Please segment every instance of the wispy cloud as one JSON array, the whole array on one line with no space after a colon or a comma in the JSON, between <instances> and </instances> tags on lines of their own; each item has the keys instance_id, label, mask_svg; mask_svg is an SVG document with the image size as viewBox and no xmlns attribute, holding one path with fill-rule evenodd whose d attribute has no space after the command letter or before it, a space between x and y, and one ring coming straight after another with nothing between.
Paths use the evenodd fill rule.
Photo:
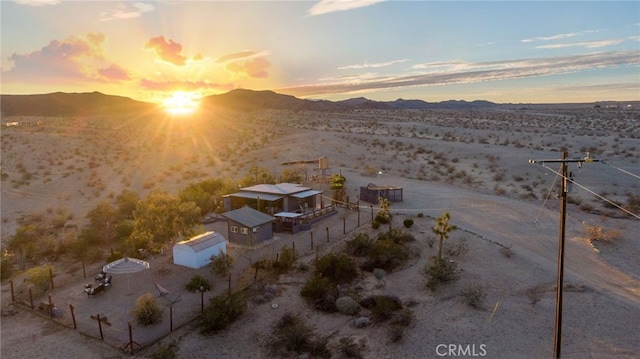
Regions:
<instances>
[{"instance_id":1,"label":"wispy cloud","mask_svg":"<svg viewBox=\"0 0 640 359\"><path fill-rule=\"evenodd\" d=\"M531 42L550 41L559 40L573 37L585 35L586 34L599 32L599 30L586 30L581 32L567 33L559 34L548 36L544 36L531 38L520 40L522 42L527 43Z\"/></svg>"},{"instance_id":2,"label":"wispy cloud","mask_svg":"<svg viewBox=\"0 0 640 359\"><path fill-rule=\"evenodd\" d=\"M322 0L309 9L308 13L313 16L316 15L321 15L333 12L350 10L363 7L369 6L386 0Z\"/></svg>"},{"instance_id":3,"label":"wispy cloud","mask_svg":"<svg viewBox=\"0 0 640 359\"><path fill-rule=\"evenodd\" d=\"M142 16L143 13L150 12L154 10L154 6L148 3L136 2L130 3L126 3L122 2L116 4L114 9L104 12L100 13L100 21L105 21L120 20L136 18Z\"/></svg>"},{"instance_id":4,"label":"wispy cloud","mask_svg":"<svg viewBox=\"0 0 640 359\"><path fill-rule=\"evenodd\" d=\"M215 60L216 63L224 63L242 60L247 60L247 59L269 55L269 51L261 51L245 50L243 51L236 52L224 55L220 57Z\"/></svg>"},{"instance_id":5,"label":"wispy cloud","mask_svg":"<svg viewBox=\"0 0 640 359\"><path fill-rule=\"evenodd\" d=\"M343 66L338 68L339 70L356 69L379 68L390 66L397 63L403 63L409 61L409 59L401 59L399 60L393 60L384 62L374 63L369 63L365 61L365 63L363 64L359 64Z\"/></svg>"},{"instance_id":6,"label":"wispy cloud","mask_svg":"<svg viewBox=\"0 0 640 359\"><path fill-rule=\"evenodd\" d=\"M270 67L270 63L265 59L261 57L257 58L253 58L245 61L237 61L229 63L226 67L226 69L234 74L234 75L242 77L260 78L264 78L268 77L268 73L267 69Z\"/></svg>"},{"instance_id":7,"label":"wispy cloud","mask_svg":"<svg viewBox=\"0 0 640 359\"><path fill-rule=\"evenodd\" d=\"M318 95L332 93L348 93L423 86L451 84L460 84L513 79L570 73L597 68L613 67L640 64L640 54L636 51L624 51L616 52L612 51L561 57L552 57L486 62L468 63L459 61L425 64L421 65L423 69L433 69L439 66L446 66L458 64L465 68L462 71L454 65L448 70L437 70L405 75L378 77L358 82L348 81L337 81L333 83L323 83L279 89L279 92L300 96Z\"/></svg>"},{"instance_id":8,"label":"wispy cloud","mask_svg":"<svg viewBox=\"0 0 640 359\"><path fill-rule=\"evenodd\" d=\"M191 58L185 56L182 52L182 45L170 39L167 39L163 36L159 36L150 39L145 43L144 48L145 49L154 51L159 59L165 62L178 66L183 66L190 62L200 61L203 59L202 55L198 54Z\"/></svg>"},{"instance_id":9,"label":"wispy cloud","mask_svg":"<svg viewBox=\"0 0 640 359\"><path fill-rule=\"evenodd\" d=\"M603 47L616 45L621 43L625 40L621 39L612 39L610 40L593 41L585 42L565 43L557 44L541 45L536 47L536 49L553 49L574 47L595 48L599 48Z\"/></svg>"},{"instance_id":10,"label":"wispy cloud","mask_svg":"<svg viewBox=\"0 0 640 359\"><path fill-rule=\"evenodd\" d=\"M40 7L41 6L54 5L58 4L62 1L60 0L15 0L16 3L23 5Z\"/></svg>"}]
</instances>

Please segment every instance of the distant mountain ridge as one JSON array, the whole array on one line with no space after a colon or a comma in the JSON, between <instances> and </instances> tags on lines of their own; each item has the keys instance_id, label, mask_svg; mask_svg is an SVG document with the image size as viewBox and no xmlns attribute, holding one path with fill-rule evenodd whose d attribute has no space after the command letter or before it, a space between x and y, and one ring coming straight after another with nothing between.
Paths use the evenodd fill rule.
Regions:
<instances>
[{"instance_id":1,"label":"distant mountain ridge","mask_svg":"<svg viewBox=\"0 0 640 359\"><path fill-rule=\"evenodd\" d=\"M126 97L103 94L99 92L83 93L69 93L55 92L57 93L26 95L0 95L0 110L3 116L66 116L115 115L153 111L157 110L157 106L149 103L137 101Z\"/></svg>"},{"instance_id":2,"label":"distant mountain ridge","mask_svg":"<svg viewBox=\"0 0 640 359\"><path fill-rule=\"evenodd\" d=\"M417 99L399 99L392 101L376 101L361 97L338 101L301 99L290 95L281 94L268 90L258 91L243 89L236 89L223 94L207 96L201 99L201 106L205 109L212 109L219 108L243 112L270 109L302 111L333 111L379 109L383 110L434 109L465 110L496 107L508 105L494 103L489 101L479 100L469 102L461 100L451 100L439 102L428 102ZM75 116L120 115L135 113L153 113L158 111L158 105L150 103L137 101L126 97L103 94L99 92L83 93L57 93L30 95L0 95L0 110L3 116Z\"/></svg>"}]
</instances>

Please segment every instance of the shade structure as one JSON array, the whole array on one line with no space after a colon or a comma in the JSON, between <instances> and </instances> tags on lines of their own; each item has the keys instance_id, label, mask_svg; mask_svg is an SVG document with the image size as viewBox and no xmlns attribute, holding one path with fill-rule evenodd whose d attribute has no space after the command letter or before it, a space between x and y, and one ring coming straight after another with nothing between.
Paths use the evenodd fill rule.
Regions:
<instances>
[{"instance_id":1,"label":"shade structure","mask_svg":"<svg viewBox=\"0 0 640 359\"><path fill-rule=\"evenodd\" d=\"M130 285L129 274L136 273L144 270L150 268L150 264L147 262L139 259L133 258L125 257L109 263L103 266L103 272L111 274L126 274L127 278L129 293L131 293L131 289Z\"/></svg>"}]
</instances>

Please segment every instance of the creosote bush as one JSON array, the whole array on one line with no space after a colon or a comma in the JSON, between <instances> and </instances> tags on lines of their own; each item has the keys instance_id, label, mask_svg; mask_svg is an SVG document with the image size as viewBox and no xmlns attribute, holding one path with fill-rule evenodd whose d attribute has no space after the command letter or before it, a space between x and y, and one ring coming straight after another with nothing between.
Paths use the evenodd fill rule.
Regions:
<instances>
[{"instance_id":1,"label":"creosote bush","mask_svg":"<svg viewBox=\"0 0 640 359\"><path fill-rule=\"evenodd\" d=\"M314 338L314 334L312 328L306 326L303 319L298 315L294 315L290 313L285 313L278 321L275 325L272 331L272 335L267 342L267 347L271 355L283 357L289 356L293 353L300 355L306 355L311 357L324 358L331 358L331 353L328 347L328 338Z\"/></svg>"},{"instance_id":2,"label":"creosote bush","mask_svg":"<svg viewBox=\"0 0 640 359\"><path fill-rule=\"evenodd\" d=\"M343 314L350 315L355 315L360 311L360 307L359 303L354 299L348 296L337 298L336 302L336 306L339 312Z\"/></svg>"},{"instance_id":3,"label":"creosote bush","mask_svg":"<svg viewBox=\"0 0 640 359\"><path fill-rule=\"evenodd\" d=\"M136 320L139 325L144 326L149 326L157 324L161 322L162 318L162 311L160 307L157 303L153 295L148 293L137 298L135 307L132 313Z\"/></svg>"},{"instance_id":4,"label":"creosote bush","mask_svg":"<svg viewBox=\"0 0 640 359\"><path fill-rule=\"evenodd\" d=\"M212 286L210 282L205 278L199 275L195 275L193 276L192 276L189 282L185 285L185 289L192 293L202 291L207 291L211 290Z\"/></svg>"},{"instance_id":5,"label":"creosote bush","mask_svg":"<svg viewBox=\"0 0 640 359\"><path fill-rule=\"evenodd\" d=\"M200 324L203 333L216 333L226 328L243 315L247 308L247 301L243 294L238 292L230 295L222 295L211 298L205 308L200 320Z\"/></svg>"},{"instance_id":6,"label":"creosote bush","mask_svg":"<svg viewBox=\"0 0 640 359\"><path fill-rule=\"evenodd\" d=\"M482 309L482 305L485 298L486 298L486 294L481 287L477 286L472 286L464 289L460 291L459 295L460 295L462 301L467 304L476 309Z\"/></svg>"},{"instance_id":7,"label":"creosote bush","mask_svg":"<svg viewBox=\"0 0 640 359\"><path fill-rule=\"evenodd\" d=\"M457 267L456 263L445 258L432 257L431 261L424 267L423 272L428 280L426 286L433 291L440 285L450 283L456 281L458 278Z\"/></svg>"},{"instance_id":8,"label":"creosote bush","mask_svg":"<svg viewBox=\"0 0 640 359\"><path fill-rule=\"evenodd\" d=\"M226 253L221 251L218 255L212 255L210 259L211 259L211 267L213 271L217 274L221 276L226 276L231 268L235 260L232 256Z\"/></svg>"},{"instance_id":9,"label":"creosote bush","mask_svg":"<svg viewBox=\"0 0 640 359\"><path fill-rule=\"evenodd\" d=\"M334 284L351 283L358 275L358 271L356 262L348 256L342 253L335 253L331 252L321 257L315 262L315 274L328 279Z\"/></svg>"},{"instance_id":10,"label":"creosote bush","mask_svg":"<svg viewBox=\"0 0 640 359\"><path fill-rule=\"evenodd\" d=\"M409 228L413 226L414 222L413 219L409 218L405 218L407 219L404 219L403 224L405 228Z\"/></svg>"}]
</instances>

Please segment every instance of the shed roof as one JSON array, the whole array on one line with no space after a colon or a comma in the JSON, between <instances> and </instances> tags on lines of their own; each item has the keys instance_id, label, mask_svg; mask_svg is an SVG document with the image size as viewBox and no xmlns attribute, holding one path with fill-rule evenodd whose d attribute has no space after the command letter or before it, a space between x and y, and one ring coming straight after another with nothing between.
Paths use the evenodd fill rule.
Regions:
<instances>
[{"instance_id":1,"label":"shed roof","mask_svg":"<svg viewBox=\"0 0 640 359\"><path fill-rule=\"evenodd\" d=\"M275 220L275 218L267 214L261 212L249 207L243 207L238 209L221 214L230 220L234 221L251 228L255 227L271 222Z\"/></svg>"},{"instance_id":2,"label":"shed roof","mask_svg":"<svg viewBox=\"0 0 640 359\"><path fill-rule=\"evenodd\" d=\"M180 241L175 245L185 245L191 247L194 252L198 252L218 244L227 241L220 233L209 231L186 240Z\"/></svg>"},{"instance_id":3,"label":"shed roof","mask_svg":"<svg viewBox=\"0 0 640 359\"><path fill-rule=\"evenodd\" d=\"M315 190L307 190L305 191L293 194L290 196L297 198L306 198L311 197L315 195L323 193L321 192L323 191Z\"/></svg>"}]
</instances>

